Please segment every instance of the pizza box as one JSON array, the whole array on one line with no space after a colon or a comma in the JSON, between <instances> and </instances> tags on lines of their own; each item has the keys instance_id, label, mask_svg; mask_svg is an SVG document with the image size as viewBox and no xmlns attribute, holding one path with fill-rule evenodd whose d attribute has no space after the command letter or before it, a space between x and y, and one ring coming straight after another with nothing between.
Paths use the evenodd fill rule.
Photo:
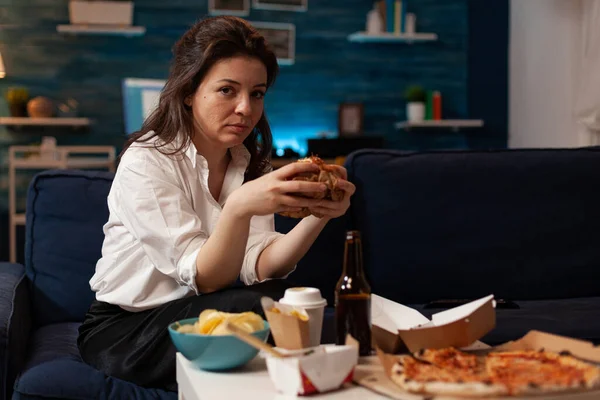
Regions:
<instances>
[{"instance_id":1,"label":"pizza box","mask_svg":"<svg viewBox=\"0 0 600 400\"><path fill-rule=\"evenodd\" d=\"M570 352L573 356L600 366L600 347L595 347L592 343L570 338L537 331L531 331L518 340L482 350L480 346L472 350L461 349L465 351L475 351L482 354L492 351L539 350L543 349L559 353L565 351ZM355 369L354 382L391 399L404 400L425 400L434 398L432 394L420 394L410 393L397 386L390 378L393 366L397 359L397 355L389 354L377 348L377 357L371 357L362 361ZM600 389L586 391L543 394L535 396L489 397L485 399L504 400L525 400L535 398L542 398L546 400L564 400L568 399L585 400L600 399ZM441 396L436 395L434 400L461 400L467 397Z\"/></svg>"},{"instance_id":2,"label":"pizza box","mask_svg":"<svg viewBox=\"0 0 600 400\"><path fill-rule=\"evenodd\" d=\"M386 353L395 354L406 351L415 352L423 348L465 347L471 345L495 327L496 319L494 295L490 295L457 307L434 314L430 320L414 309L373 294L371 300L372 337L374 345Z\"/></svg>"}]
</instances>

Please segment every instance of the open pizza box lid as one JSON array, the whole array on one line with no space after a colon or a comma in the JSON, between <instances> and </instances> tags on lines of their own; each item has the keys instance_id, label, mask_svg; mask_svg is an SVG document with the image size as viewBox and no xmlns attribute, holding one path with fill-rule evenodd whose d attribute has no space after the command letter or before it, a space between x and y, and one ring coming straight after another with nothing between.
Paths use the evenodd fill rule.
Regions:
<instances>
[{"instance_id":1,"label":"open pizza box lid","mask_svg":"<svg viewBox=\"0 0 600 400\"><path fill-rule=\"evenodd\" d=\"M583 360L600 364L600 346L596 347L592 343L566 337L559 336L538 331L531 331L518 340L487 349L486 351L542 350L543 349L559 353L566 351ZM391 379L392 369L397 360L398 356L384 353L381 349L377 349L377 357L362 365L355 371L354 382L392 399L403 400L421 400L430 399L432 395L425 395L410 393L397 386ZM566 399L583 400L600 399L600 390L590 390L590 391L555 393L547 393L542 396L502 397L496 397L492 399L503 400L524 400L534 398L548 400L562 400ZM442 396L435 396L435 400L456 400L465 399L464 397Z\"/></svg>"},{"instance_id":2,"label":"open pizza box lid","mask_svg":"<svg viewBox=\"0 0 600 400\"><path fill-rule=\"evenodd\" d=\"M431 321L416 310L376 295L372 295L371 304L372 335L374 344L385 353L395 354L408 351L413 352L426 348L442 348L451 346L459 348L466 347L474 343L495 327L496 319L494 295L490 295L463 305L432 315Z\"/></svg>"}]
</instances>

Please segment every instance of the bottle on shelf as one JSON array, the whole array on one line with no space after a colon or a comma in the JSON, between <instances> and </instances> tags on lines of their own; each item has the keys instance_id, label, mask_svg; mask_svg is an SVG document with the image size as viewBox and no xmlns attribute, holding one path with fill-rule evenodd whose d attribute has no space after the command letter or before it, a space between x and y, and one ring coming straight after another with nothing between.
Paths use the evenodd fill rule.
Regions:
<instances>
[{"instance_id":1,"label":"bottle on shelf","mask_svg":"<svg viewBox=\"0 0 600 400\"><path fill-rule=\"evenodd\" d=\"M343 269L342 274L336 286L335 293L336 344L340 345L345 344L347 333L359 342L359 356L365 356L371 354L371 289L364 274L361 235L359 231L353 230L347 232L346 236Z\"/></svg>"}]
</instances>

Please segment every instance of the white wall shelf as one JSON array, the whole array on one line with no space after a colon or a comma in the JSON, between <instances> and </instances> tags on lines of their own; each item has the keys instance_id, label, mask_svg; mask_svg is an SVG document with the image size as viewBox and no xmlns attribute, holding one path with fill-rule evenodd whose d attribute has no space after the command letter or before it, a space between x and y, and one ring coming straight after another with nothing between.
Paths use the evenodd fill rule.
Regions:
<instances>
[{"instance_id":1,"label":"white wall shelf","mask_svg":"<svg viewBox=\"0 0 600 400\"><path fill-rule=\"evenodd\" d=\"M0 117L0 125L7 126L61 126L84 127L90 125L90 120L87 118L62 118L58 117L54 118L42 118L20 117Z\"/></svg>"},{"instance_id":2,"label":"white wall shelf","mask_svg":"<svg viewBox=\"0 0 600 400\"><path fill-rule=\"evenodd\" d=\"M124 26L102 25L58 25L56 30L60 33L73 34L102 35L135 36L141 36L145 34L146 28L142 26Z\"/></svg>"},{"instance_id":3,"label":"white wall shelf","mask_svg":"<svg viewBox=\"0 0 600 400\"><path fill-rule=\"evenodd\" d=\"M419 32L411 34L382 33L375 35L364 32L356 32L348 36L348 41L359 43L405 43L426 42L437 41L438 37L436 33L421 33Z\"/></svg>"},{"instance_id":4,"label":"white wall shelf","mask_svg":"<svg viewBox=\"0 0 600 400\"><path fill-rule=\"evenodd\" d=\"M451 119L447 120L426 120L419 122L413 122L405 121L399 122L395 124L396 129L403 129L407 130L415 128L449 128L456 131L460 129L467 128L472 128L483 127L484 121L480 119L466 119L462 120L456 119Z\"/></svg>"}]
</instances>

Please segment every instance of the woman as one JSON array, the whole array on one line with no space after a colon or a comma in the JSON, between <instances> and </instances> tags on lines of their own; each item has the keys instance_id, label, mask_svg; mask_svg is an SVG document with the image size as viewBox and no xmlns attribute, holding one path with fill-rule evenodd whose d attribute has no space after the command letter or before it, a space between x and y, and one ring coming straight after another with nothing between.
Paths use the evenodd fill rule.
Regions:
<instances>
[{"instance_id":1,"label":"woman","mask_svg":"<svg viewBox=\"0 0 600 400\"><path fill-rule=\"evenodd\" d=\"M109 219L104 228L105 237L102 254L90 283L96 297L79 331L78 344L83 360L110 375L144 386L176 390L175 371L175 350L168 335L167 326L174 321L198 316L202 310L212 308L228 312L253 311L262 314L260 298L266 295L278 300L289 285L280 279L290 274L329 220L346 213L355 186L343 179L339 186L347 193L341 202L322 201L294 195L299 193L325 191L321 183L288 181L293 175L319 168L309 163L296 163L268 173L272 139L263 107L265 92L274 83L278 70L276 57L253 27L243 20L235 17L215 17L197 23L175 44L173 65L156 110L126 145L108 197ZM273 213L298 210L307 206L324 218L307 217L286 235L275 232ZM246 286L232 288L238 277Z\"/></svg>"}]
</instances>

